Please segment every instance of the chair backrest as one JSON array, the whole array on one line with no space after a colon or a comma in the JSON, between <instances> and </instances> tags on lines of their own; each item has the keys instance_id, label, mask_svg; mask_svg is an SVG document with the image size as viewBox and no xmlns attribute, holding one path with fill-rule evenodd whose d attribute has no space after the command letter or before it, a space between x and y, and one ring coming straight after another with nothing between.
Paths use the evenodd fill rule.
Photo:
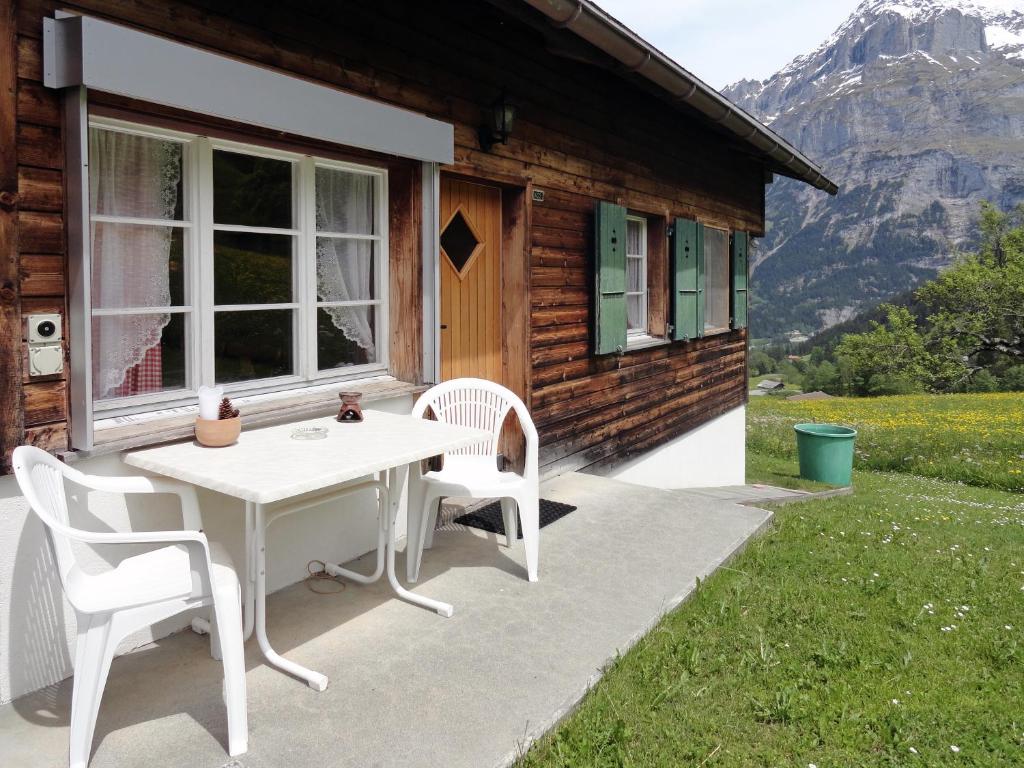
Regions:
<instances>
[{"instance_id":1,"label":"chair backrest","mask_svg":"<svg viewBox=\"0 0 1024 768\"><path fill-rule=\"evenodd\" d=\"M31 446L21 446L14 449L12 460L15 476L22 492L34 512L45 525L56 555L60 578L66 590L68 586L68 576L76 562L71 540L64 532L71 528L65 491L65 479L73 480L81 474L39 448Z\"/></svg>"},{"instance_id":2,"label":"chair backrest","mask_svg":"<svg viewBox=\"0 0 1024 768\"><path fill-rule=\"evenodd\" d=\"M422 417L429 407L437 421L485 430L491 433L491 439L469 447L453 451L449 455L474 455L497 456L499 440L503 424L510 410L515 412L526 437L527 449L527 472L535 471L538 440L536 429L525 405L515 393L503 386L487 380L472 378L459 378L436 385L421 395L414 406L412 416Z\"/></svg>"}]
</instances>

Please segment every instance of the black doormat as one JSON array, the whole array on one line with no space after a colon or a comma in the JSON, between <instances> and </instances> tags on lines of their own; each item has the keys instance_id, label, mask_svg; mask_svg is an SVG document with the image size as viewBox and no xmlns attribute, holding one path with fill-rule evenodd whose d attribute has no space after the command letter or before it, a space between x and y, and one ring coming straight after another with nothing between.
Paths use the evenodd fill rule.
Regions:
<instances>
[{"instance_id":1,"label":"black doormat","mask_svg":"<svg viewBox=\"0 0 1024 768\"><path fill-rule=\"evenodd\" d=\"M454 523L471 527L501 535L505 535L504 524L500 501L495 501L471 512L454 519ZM558 520L578 508L572 505L540 499L539 523L542 528ZM517 539L523 539L521 521L517 519Z\"/></svg>"}]
</instances>

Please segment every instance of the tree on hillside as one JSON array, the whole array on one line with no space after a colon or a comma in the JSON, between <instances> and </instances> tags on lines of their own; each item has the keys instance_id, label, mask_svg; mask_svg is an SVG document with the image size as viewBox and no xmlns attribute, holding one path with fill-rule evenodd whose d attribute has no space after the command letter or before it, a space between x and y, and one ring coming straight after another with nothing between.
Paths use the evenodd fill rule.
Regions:
<instances>
[{"instance_id":1,"label":"tree on hillside","mask_svg":"<svg viewBox=\"0 0 1024 768\"><path fill-rule=\"evenodd\" d=\"M749 352L748 359L749 376L760 376L773 373L776 367L776 361L762 350L753 349Z\"/></svg>"},{"instance_id":2,"label":"tree on hillside","mask_svg":"<svg viewBox=\"0 0 1024 768\"><path fill-rule=\"evenodd\" d=\"M905 394L923 391L931 387L933 381L942 369L942 362L928 351L924 337L919 330L915 319L906 307L883 305L886 315L886 323L872 322L872 330L858 334L846 334L837 347L835 354L844 386L851 394L864 395Z\"/></svg>"},{"instance_id":3,"label":"tree on hillside","mask_svg":"<svg viewBox=\"0 0 1024 768\"><path fill-rule=\"evenodd\" d=\"M1024 391L1024 365L1017 365L1009 368L1005 371L1000 380L1002 391Z\"/></svg>"},{"instance_id":4,"label":"tree on hillside","mask_svg":"<svg viewBox=\"0 0 1024 768\"><path fill-rule=\"evenodd\" d=\"M839 369L831 362L823 359L819 364L810 363L804 373L802 380L802 388L805 392L820 391L835 395L842 394L843 390L842 380Z\"/></svg>"},{"instance_id":5,"label":"tree on hillside","mask_svg":"<svg viewBox=\"0 0 1024 768\"><path fill-rule=\"evenodd\" d=\"M931 339L936 343L950 339L973 373L994 357L1003 356L1024 361L1024 204L1009 212L1002 212L990 204L982 203L981 242L978 252L961 257L955 265L921 288L917 295L933 312L929 319L932 326Z\"/></svg>"}]
</instances>

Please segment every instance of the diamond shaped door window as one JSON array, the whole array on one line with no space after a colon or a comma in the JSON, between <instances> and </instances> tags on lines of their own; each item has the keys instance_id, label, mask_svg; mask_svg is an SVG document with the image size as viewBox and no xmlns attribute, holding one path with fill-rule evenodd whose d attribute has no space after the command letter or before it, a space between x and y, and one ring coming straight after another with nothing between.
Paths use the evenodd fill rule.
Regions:
<instances>
[{"instance_id":1,"label":"diamond shaped door window","mask_svg":"<svg viewBox=\"0 0 1024 768\"><path fill-rule=\"evenodd\" d=\"M453 215L440 235L440 245L442 251L455 270L460 280L464 278L482 249L484 244L460 206Z\"/></svg>"}]
</instances>

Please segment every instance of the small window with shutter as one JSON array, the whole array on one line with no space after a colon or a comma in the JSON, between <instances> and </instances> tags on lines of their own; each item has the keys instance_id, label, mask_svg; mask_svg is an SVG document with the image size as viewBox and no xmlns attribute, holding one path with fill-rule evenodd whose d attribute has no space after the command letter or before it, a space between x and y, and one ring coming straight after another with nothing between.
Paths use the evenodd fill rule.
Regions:
<instances>
[{"instance_id":1,"label":"small window with shutter","mask_svg":"<svg viewBox=\"0 0 1024 768\"><path fill-rule=\"evenodd\" d=\"M600 201L595 208L595 280L594 345L596 355L609 354L647 347L665 342L666 310L666 256L663 218L630 211L622 206Z\"/></svg>"},{"instance_id":2,"label":"small window with shutter","mask_svg":"<svg viewBox=\"0 0 1024 768\"><path fill-rule=\"evenodd\" d=\"M688 340L747 327L748 248L750 239L745 231L736 231L730 234L728 230L704 225L691 219L676 218L673 229L671 274L672 278L671 296L672 340Z\"/></svg>"}]
</instances>

